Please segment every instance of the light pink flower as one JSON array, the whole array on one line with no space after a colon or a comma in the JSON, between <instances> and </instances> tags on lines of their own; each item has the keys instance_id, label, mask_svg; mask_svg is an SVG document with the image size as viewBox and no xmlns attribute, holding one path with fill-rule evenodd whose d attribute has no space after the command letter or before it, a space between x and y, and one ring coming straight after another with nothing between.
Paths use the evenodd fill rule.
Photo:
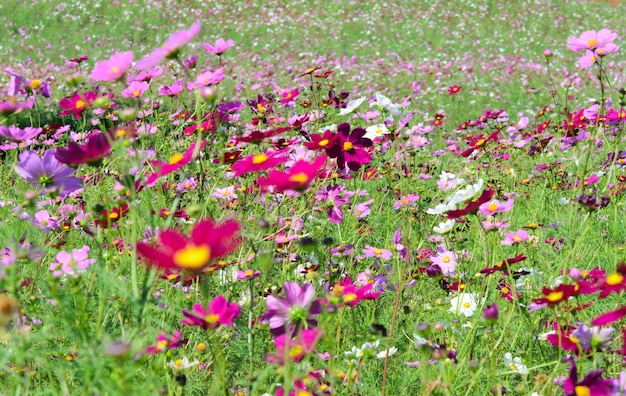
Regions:
<instances>
[{"instance_id":1,"label":"light pink flower","mask_svg":"<svg viewBox=\"0 0 626 396\"><path fill-rule=\"evenodd\" d=\"M369 245L366 245L362 252L367 257L375 257L380 258L385 260L389 260L392 256L392 254L390 250L376 248Z\"/></svg>"},{"instance_id":2,"label":"light pink flower","mask_svg":"<svg viewBox=\"0 0 626 396\"><path fill-rule=\"evenodd\" d=\"M599 47L602 47L611 42L617 39L617 33L611 31L611 30L604 28L597 32L593 30L585 31L578 38L572 37L568 38L567 48L573 51L589 50L593 50Z\"/></svg>"},{"instance_id":3,"label":"light pink flower","mask_svg":"<svg viewBox=\"0 0 626 396\"><path fill-rule=\"evenodd\" d=\"M529 239L529 233L524 230L519 230L514 233L506 233L505 236L505 240L501 241L501 244L504 245L510 246L514 244L520 243Z\"/></svg>"},{"instance_id":4,"label":"light pink flower","mask_svg":"<svg viewBox=\"0 0 626 396\"><path fill-rule=\"evenodd\" d=\"M587 50L584 55L579 58L577 62L579 68L581 69L585 69L590 67L597 62L597 58L596 54L592 51L591 50Z\"/></svg>"},{"instance_id":5,"label":"light pink flower","mask_svg":"<svg viewBox=\"0 0 626 396\"><path fill-rule=\"evenodd\" d=\"M141 82L137 81L133 81L127 88L121 91L122 96L126 98L140 98L144 92L148 89L149 85L147 82L143 81Z\"/></svg>"},{"instance_id":6,"label":"light pink flower","mask_svg":"<svg viewBox=\"0 0 626 396\"><path fill-rule=\"evenodd\" d=\"M53 273L51 274L55 277L63 275L69 275L74 277L78 277L80 273L85 271L89 266L96 262L96 259L88 259L88 253L90 249L88 246L84 246L80 249L76 249L72 250L71 254L65 251L59 252L56 256L57 262L51 264L49 268Z\"/></svg>"},{"instance_id":7,"label":"light pink flower","mask_svg":"<svg viewBox=\"0 0 626 396\"><path fill-rule=\"evenodd\" d=\"M480 205L478 212L483 214L492 215L496 213L502 213L510 211L513 207L514 201L512 198L503 203L498 200L493 200Z\"/></svg>"},{"instance_id":8,"label":"light pink flower","mask_svg":"<svg viewBox=\"0 0 626 396\"><path fill-rule=\"evenodd\" d=\"M90 76L91 79L98 81L113 81L121 79L130 68L133 60L133 51L127 51L129 52L117 53L110 57L108 60L102 61L96 64Z\"/></svg>"},{"instance_id":9,"label":"light pink flower","mask_svg":"<svg viewBox=\"0 0 626 396\"><path fill-rule=\"evenodd\" d=\"M136 70L145 70L157 66L165 59L176 59L181 48L195 37L201 31L201 24L198 20L187 30L183 29L173 34L162 46L157 48L151 53L137 62L135 66Z\"/></svg>"},{"instance_id":10,"label":"light pink flower","mask_svg":"<svg viewBox=\"0 0 626 396\"><path fill-rule=\"evenodd\" d=\"M449 276L456 273L457 259L456 253L452 251L447 250L441 246L437 250L437 255L431 257L432 264L439 266L444 276Z\"/></svg>"},{"instance_id":11,"label":"light pink flower","mask_svg":"<svg viewBox=\"0 0 626 396\"><path fill-rule=\"evenodd\" d=\"M224 199L229 200L238 198L237 194L235 192L235 187L233 186L228 186L230 187L222 188L216 188L215 192L212 195L213 198L220 199Z\"/></svg>"},{"instance_id":12,"label":"light pink flower","mask_svg":"<svg viewBox=\"0 0 626 396\"><path fill-rule=\"evenodd\" d=\"M196 81L187 83L187 89L191 90L209 85L216 85L220 83L224 79L224 75L223 68L219 68L213 72L211 71L207 71L197 76Z\"/></svg>"},{"instance_id":13,"label":"light pink flower","mask_svg":"<svg viewBox=\"0 0 626 396\"><path fill-rule=\"evenodd\" d=\"M223 53L228 49L234 45L234 41L231 39L225 41L221 38L216 40L216 42L214 46L209 43L203 43L205 50L210 53L220 56Z\"/></svg>"}]
</instances>

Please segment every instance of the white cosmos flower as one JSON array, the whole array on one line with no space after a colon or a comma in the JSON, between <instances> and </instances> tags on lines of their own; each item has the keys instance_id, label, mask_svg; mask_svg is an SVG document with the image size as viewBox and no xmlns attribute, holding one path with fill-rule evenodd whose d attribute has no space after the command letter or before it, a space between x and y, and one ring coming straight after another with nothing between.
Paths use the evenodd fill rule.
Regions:
<instances>
[{"instance_id":1,"label":"white cosmos flower","mask_svg":"<svg viewBox=\"0 0 626 396\"><path fill-rule=\"evenodd\" d=\"M455 297L450 300L451 307L448 312L464 315L465 317L469 317L473 315L478 308L479 300L477 294L471 293L461 293Z\"/></svg>"},{"instance_id":2,"label":"white cosmos flower","mask_svg":"<svg viewBox=\"0 0 626 396\"><path fill-rule=\"evenodd\" d=\"M506 353L504 356L504 363L512 370L520 374L521 375L526 375L530 372L529 371L526 365L524 365L521 358L517 357L513 358L511 353Z\"/></svg>"},{"instance_id":3,"label":"white cosmos flower","mask_svg":"<svg viewBox=\"0 0 626 396\"><path fill-rule=\"evenodd\" d=\"M431 208L427 209L427 214L436 215L445 213L451 210L455 210L456 208L456 204L446 203L448 204L437 204L435 208Z\"/></svg>"},{"instance_id":4,"label":"white cosmos flower","mask_svg":"<svg viewBox=\"0 0 626 396\"><path fill-rule=\"evenodd\" d=\"M341 109L339 113L339 115L346 115L351 113L356 109L365 101L366 97L364 95L363 97L350 101L346 106L346 107Z\"/></svg>"},{"instance_id":5,"label":"white cosmos flower","mask_svg":"<svg viewBox=\"0 0 626 396\"><path fill-rule=\"evenodd\" d=\"M433 229L434 232L440 234L444 234L450 232L453 228L456 222L453 218L444 222L440 222L438 226L434 226Z\"/></svg>"},{"instance_id":6,"label":"white cosmos flower","mask_svg":"<svg viewBox=\"0 0 626 396\"><path fill-rule=\"evenodd\" d=\"M377 353L376 357L380 359L383 359L396 353L398 348L392 347L391 348L381 351Z\"/></svg>"},{"instance_id":7,"label":"white cosmos flower","mask_svg":"<svg viewBox=\"0 0 626 396\"><path fill-rule=\"evenodd\" d=\"M363 137L373 140L378 137L382 137L390 132L384 124L375 124L377 125L373 125L366 128L366 133Z\"/></svg>"},{"instance_id":8,"label":"white cosmos flower","mask_svg":"<svg viewBox=\"0 0 626 396\"><path fill-rule=\"evenodd\" d=\"M377 106L385 109L394 117L398 117L402 115L399 104L395 104L388 98L378 92L375 95L376 101L370 105L370 107Z\"/></svg>"},{"instance_id":9,"label":"white cosmos flower","mask_svg":"<svg viewBox=\"0 0 626 396\"><path fill-rule=\"evenodd\" d=\"M175 371L180 371L194 366L199 364L199 360L195 360L191 363L187 357L183 357L182 359L178 359L174 361L168 363L168 366L174 370Z\"/></svg>"},{"instance_id":10,"label":"white cosmos flower","mask_svg":"<svg viewBox=\"0 0 626 396\"><path fill-rule=\"evenodd\" d=\"M482 192L484 182L481 178L476 184L469 185L462 189L457 191L451 198L448 198L448 202L455 205L461 202L469 201L476 197L476 196Z\"/></svg>"}]
</instances>

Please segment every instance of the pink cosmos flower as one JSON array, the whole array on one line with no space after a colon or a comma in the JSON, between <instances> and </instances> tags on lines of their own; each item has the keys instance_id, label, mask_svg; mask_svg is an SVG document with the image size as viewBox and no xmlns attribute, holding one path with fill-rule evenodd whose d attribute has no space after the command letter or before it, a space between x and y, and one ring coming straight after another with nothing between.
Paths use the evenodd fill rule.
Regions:
<instances>
[{"instance_id":1,"label":"pink cosmos flower","mask_svg":"<svg viewBox=\"0 0 626 396\"><path fill-rule=\"evenodd\" d=\"M59 252L56 256L57 261L51 264L49 268L52 272L53 277L57 277L63 275L69 275L75 278L79 276L80 272L84 272L89 266L96 262L96 259L88 259L88 253L90 249L88 246L84 246L80 249L73 249L71 253L64 251Z\"/></svg>"},{"instance_id":2,"label":"pink cosmos flower","mask_svg":"<svg viewBox=\"0 0 626 396\"><path fill-rule=\"evenodd\" d=\"M164 86L159 89L159 95L164 96L169 96L171 97L176 96L182 93L183 89L183 84L184 80L183 79L179 79L171 85L168 86Z\"/></svg>"},{"instance_id":3,"label":"pink cosmos flower","mask_svg":"<svg viewBox=\"0 0 626 396\"><path fill-rule=\"evenodd\" d=\"M431 256L431 260L433 265L438 265L442 272L444 276L450 276L456 273L457 259L456 253L447 250L441 246L437 250L437 255Z\"/></svg>"},{"instance_id":4,"label":"pink cosmos flower","mask_svg":"<svg viewBox=\"0 0 626 396\"><path fill-rule=\"evenodd\" d=\"M27 128L22 129L14 125L8 126L0 125L0 136L2 136L9 140L16 142L29 141L33 139L44 130L41 128L25 127Z\"/></svg>"},{"instance_id":5,"label":"pink cosmos flower","mask_svg":"<svg viewBox=\"0 0 626 396\"><path fill-rule=\"evenodd\" d=\"M221 39L217 39L214 46L209 43L203 43L203 45L206 51L213 54L220 56L228 49L234 45L234 40L230 39L226 41L220 38Z\"/></svg>"},{"instance_id":6,"label":"pink cosmos flower","mask_svg":"<svg viewBox=\"0 0 626 396\"><path fill-rule=\"evenodd\" d=\"M196 81L187 83L187 89L191 90L203 87L209 85L216 85L220 83L224 78L224 68L219 68L213 72L209 70L197 76Z\"/></svg>"},{"instance_id":7,"label":"pink cosmos flower","mask_svg":"<svg viewBox=\"0 0 626 396\"><path fill-rule=\"evenodd\" d=\"M372 199L367 201L357 204L353 207L353 212L355 216L356 217L360 219L367 217L371 212L370 207L370 205L375 201Z\"/></svg>"},{"instance_id":8,"label":"pink cosmos flower","mask_svg":"<svg viewBox=\"0 0 626 396\"><path fill-rule=\"evenodd\" d=\"M294 164L288 172L283 172L272 169L267 178L259 178L257 181L260 186L274 186L274 192L281 192L289 190L302 191L306 189L320 173L327 160L327 156L323 155L316 158L312 164L305 161L299 161Z\"/></svg>"},{"instance_id":9,"label":"pink cosmos flower","mask_svg":"<svg viewBox=\"0 0 626 396\"><path fill-rule=\"evenodd\" d=\"M185 154L177 153L171 156L168 162L152 161L152 165L157 171L148 176L145 184L149 186L156 182L157 179L181 168L185 165L192 161L205 146L207 140L203 140L196 152L196 143L195 140L184 153Z\"/></svg>"},{"instance_id":10,"label":"pink cosmos flower","mask_svg":"<svg viewBox=\"0 0 626 396\"><path fill-rule=\"evenodd\" d=\"M157 48L151 53L137 62L135 66L136 70L145 70L157 66L165 59L176 59L181 48L195 37L201 31L201 23L197 21L187 30L183 29L173 34L162 46Z\"/></svg>"},{"instance_id":11,"label":"pink cosmos flower","mask_svg":"<svg viewBox=\"0 0 626 396\"><path fill-rule=\"evenodd\" d=\"M485 203L479 206L478 214L479 213L488 215L492 215L496 213L502 213L510 211L513 207L514 201L512 198L503 203L498 200L494 200Z\"/></svg>"},{"instance_id":12,"label":"pink cosmos flower","mask_svg":"<svg viewBox=\"0 0 626 396\"><path fill-rule=\"evenodd\" d=\"M149 85L147 82L143 81L139 82L140 81L133 81L128 87L121 91L122 96L126 98L140 98L144 92L148 89Z\"/></svg>"},{"instance_id":13,"label":"pink cosmos flower","mask_svg":"<svg viewBox=\"0 0 626 396\"><path fill-rule=\"evenodd\" d=\"M220 188L216 188L215 192L212 195L213 198L220 199L224 199L229 200L238 198L237 194L235 192L235 186L228 186L230 187Z\"/></svg>"},{"instance_id":14,"label":"pink cosmos flower","mask_svg":"<svg viewBox=\"0 0 626 396\"><path fill-rule=\"evenodd\" d=\"M220 324L230 326L234 325L232 321L240 316L240 307L235 303L229 303L223 296L219 295L214 299L212 300L206 308L199 304L193 304L193 311L183 310L184 318L181 323L190 326L199 326L204 330L217 328Z\"/></svg>"},{"instance_id":15,"label":"pink cosmos flower","mask_svg":"<svg viewBox=\"0 0 626 396\"><path fill-rule=\"evenodd\" d=\"M187 344L188 339L182 339L182 333L180 329L177 329L170 337L166 334L162 333L156 338L156 345L152 345L147 347L146 351L147 355L152 355L157 354L163 352L167 350L174 349L180 346Z\"/></svg>"},{"instance_id":16,"label":"pink cosmos flower","mask_svg":"<svg viewBox=\"0 0 626 396\"><path fill-rule=\"evenodd\" d=\"M501 244L504 245L510 246L514 244L520 243L524 241L528 240L530 235L524 230L519 230L514 233L506 233L505 236L505 240L501 241Z\"/></svg>"},{"instance_id":17,"label":"pink cosmos flower","mask_svg":"<svg viewBox=\"0 0 626 396\"><path fill-rule=\"evenodd\" d=\"M401 207L408 206L413 203L419 200L420 196L416 194L412 193L407 195L402 196L400 200L395 201L393 205L393 209L399 210Z\"/></svg>"},{"instance_id":18,"label":"pink cosmos flower","mask_svg":"<svg viewBox=\"0 0 626 396\"><path fill-rule=\"evenodd\" d=\"M374 283L367 282L361 286L359 285L358 281L353 283L350 277L348 276L341 281L333 286L327 297L327 301L324 301L325 304L331 304L338 308L346 305L355 306L362 300L373 300L378 298L381 293L374 290Z\"/></svg>"},{"instance_id":19,"label":"pink cosmos flower","mask_svg":"<svg viewBox=\"0 0 626 396\"><path fill-rule=\"evenodd\" d=\"M279 151L268 151L264 153L248 156L238 161L232 165L232 168L235 172L235 177L237 177L247 173L270 169L279 164L287 161L290 157L286 156L280 156L284 153L283 149Z\"/></svg>"},{"instance_id":20,"label":"pink cosmos flower","mask_svg":"<svg viewBox=\"0 0 626 396\"><path fill-rule=\"evenodd\" d=\"M581 69L585 69L590 67L597 62L597 58L596 54L592 51L591 50L587 50L583 56L578 59L577 63L579 68Z\"/></svg>"},{"instance_id":21,"label":"pink cosmos flower","mask_svg":"<svg viewBox=\"0 0 626 396\"><path fill-rule=\"evenodd\" d=\"M128 52L116 53L107 60L98 62L90 75L91 80L102 81L113 81L121 79L131 67L133 59L133 51L126 51Z\"/></svg>"},{"instance_id":22,"label":"pink cosmos flower","mask_svg":"<svg viewBox=\"0 0 626 396\"><path fill-rule=\"evenodd\" d=\"M389 260L392 256L392 254L390 250L376 248L369 245L366 245L362 252L367 257L375 257L380 258L385 260Z\"/></svg>"},{"instance_id":23,"label":"pink cosmos flower","mask_svg":"<svg viewBox=\"0 0 626 396\"><path fill-rule=\"evenodd\" d=\"M578 38L572 37L568 38L567 48L573 51L589 50L593 50L599 47L602 47L612 42L617 39L617 33L611 31L611 30L604 28L597 32L593 30L585 31Z\"/></svg>"},{"instance_id":24,"label":"pink cosmos flower","mask_svg":"<svg viewBox=\"0 0 626 396\"><path fill-rule=\"evenodd\" d=\"M315 349L315 345L322 335L322 331L319 329L305 329L296 337L292 338L289 342L289 346L287 346L287 334L279 335L275 340L276 351L272 354L266 354L265 357L270 364L284 365L286 359L292 360L296 363L300 361L309 353L313 352Z\"/></svg>"}]
</instances>

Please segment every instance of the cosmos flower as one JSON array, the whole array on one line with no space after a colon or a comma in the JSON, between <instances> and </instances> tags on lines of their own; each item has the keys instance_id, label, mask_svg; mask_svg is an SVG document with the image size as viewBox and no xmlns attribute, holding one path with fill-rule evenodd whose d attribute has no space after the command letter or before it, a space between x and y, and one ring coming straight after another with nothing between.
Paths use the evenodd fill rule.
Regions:
<instances>
[{"instance_id":1,"label":"cosmos flower","mask_svg":"<svg viewBox=\"0 0 626 396\"><path fill-rule=\"evenodd\" d=\"M469 317L473 315L477 309L479 302L479 298L477 294L473 293L467 293L463 292L456 296L451 299L450 302L451 308L450 306L449 312L454 313L458 315L464 315L465 317Z\"/></svg>"},{"instance_id":2,"label":"cosmos flower","mask_svg":"<svg viewBox=\"0 0 626 396\"><path fill-rule=\"evenodd\" d=\"M98 92L85 92L83 95L76 92L70 97L65 97L60 100L59 105L63 110L61 113L61 116L74 115L75 119L79 119L82 115L84 111L91 107L98 96Z\"/></svg>"},{"instance_id":3,"label":"cosmos flower","mask_svg":"<svg viewBox=\"0 0 626 396\"><path fill-rule=\"evenodd\" d=\"M500 244L510 246L516 244L521 243L529 239L530 236L529 233L524 230L519 230L514 233L505 233L505 239Z\"/></svg>"},{"instance_id":4,"label":"cosmos flower","mask_svg":"<svg viewBox=\"0 0 626 396\"><path fill-rule=\"evenodd\" d=\"M296 363L301 361L306 355L314 351L317 341L321 338L323 333L320 329L316 328L317 329L304 329L287 343L287 334L282 334L275 338L274 342L276 349L275 353L265 355L265 359L271 364L284 365L286 358Z\"/></svg>"},{"instance_id":5,"label":"cosmos flower","mask_svg":"<svg viewBox=\"0 0 626 396\"><path fill-rule=\"evenodd\" d=\"M184 318L181 323L190 326L198 326L205 330L209 329L213 329L221 325L233 326L233 320L240 316L240 306L236 303L229 303L223 296L219 295L212 300L206 308L200 304L193 304L193 311L183 310L183 314Z\"/></svg>"},{"instance_id":6,"label":"cosmos flower","mask_svg":"<svg viewBox=\"0 0 626 396\"><path fill-rule=\"evenodd\" d=\"M362 251L363 255L364 253L366 257L373 257L380 258L384 260L389 260L392 256L391 250L376 248L369 245L365 245L365 247Z\"/></svg>"},{"instance_id":7,"label":"cosmos flower","mask_svg":"<svg viewBox=\"0 0 626 396\"><path fill-rule=\"evenodd\" d=\"M373 140L372 141L377 138L381 138L385 135L389 134L390 132L384 124L375 124L377 125L373 125L366 128L366 133L363 137L371 140Z\"/></svg>"},{"instance_id":8,"label":"cosmos flower","mask_svg":"<svg viewBox=\"0 0 626 396\"><path fill-rule=\"evenodd\" d=\"M75 142L69 142L67 148L58 148L55 153L55 157L59 162L73 166L84 164L95 166L101 163L102 159L111 152L110 138L103 133L98 133L88 138L86 144L80 145Z\"/></svg>"},{"instance_id":9,"label":"cosmos flower","mask_svg":"<svg viewBox=\"0 0 626 396\"><path fill-rule=\"evenodd\" d=\"M107 60L98 62L95 66L90 76L91 79L97 81L110 81L121 80L126 73L131 67L133 59L133 52L129 50L128 52L116 53Z\"/></svg>"},{"instance_id":10,"label":"cosmos flower","mask_svg":"<svg viewBox=\"0 0 626 396\"><path fill-rule=\"evenodd\" d=\"M456 273L457 260L457 256L455 252L446 250L443 246L439 246L437 250L437 254L430 257L433 265L438 265L440 268L444 276L450 276Z\"/></svg>"},{"instance_id":11,"label":"cosmos flower","mask_svg":"<svg viewBox=\"0 0 626 396\"><path fill-rule=\"evenodd\" d=\"M170 157L169 162L152 161L152 165L157 171L148 176L145 184L149 186L154 184L158 178L164 176L181 168L193 160L197 155L206 145L206 140L202 140L199 147L196 152L196 142L195 140L184 153L176 153Z\"/></svg>"},{"instance_id":12,"label":"cosmos flower","mask_svg":"<svg viewBox=\"0 0 626 396\"><path fill-rule=\"evenodd\" d=\"M453 85L447 88L447 89L450 96L457 94L461 91L462 87L458 85Z\"/></svg>"},{"instance_id":13,"label":"cosmos flower","mask_svg":"<svg viewBox=\"0 0 626 396\"><path fill-rule=\"evenodd\" d=\"M156 345L151 345L146 348L146 354L151 355L157 354L167 350L174 349L180 346L187 344L188 339L182 339L182 333L180 329L178 329L170 336L164 333L159 334L156 339Z\"/></svg>"},{"instance_id":14,"label":"cosmos flower","mask_svg":"<svg viewBox=\"0 0 626 396\"><path fill-rule=\"evenodd\" d=\"M315 290L312 284L306 283L301 286L297 283L293 282L284 282L285 297L278 297L274 295L269 295L266 299L268 310L260 317L260 321L269 324L270 331L275 337L286 333L295 334L304 328L313 328L318 325L315 319L321 312L321 304L319 300L315 299Z\"/></svg>"},{"instance_id":15,"label":"cosmos flower","mask_svg":"<svg viewBox=\"0 0 626 396\"><path fill-rule=\"evenodd\" d=\"M160 47L156 49L148 55L138 61L134 67L138 70L144 70L149 69L158 65L165 59L173 59L177 58L181 48L195 37L201 31L201 24L198 20L187 30L183 29L175 33Z\"/></svg>"},{"instance_id":16,"label":"cosmos flower","mask_svg":"<svg viewBox=\"0 0 626 396\"><path fill-rule=\"evenodd\" d=\"M80 179L70 176L76 171L59 162L55 157L56 150L52 149L46 151L41 159L35 152L28 150L23 152L18 156L19 161L14 168L17 174L33 185L42 188L42 192L47 193L57 193L63 195L73 192L81 188L82 183Z\"/></svg>"},{"instance_id":17,"label":"cosmos flower","mask_svg":"<svg viewBox=\"0 0 626 396\"><path fill-rule=\"evenodd\" d=\"M209 53L216 54L214 55L220 56L228 49L234 45L234 40L230 39L226 41L220 38L216 40L215 45L211 45L210 43L203 43L204 49Z\"/></svg>"},{"instance_id":18,"label":"cosmos flower","mask_svg":"<svg viewBox=\"0 0 626 396\"><path fill-rule=\"evenodd\" d=\"M43 130L42 128L26 127L22 129L17 126L13 125L10 126L0 125L0 136L2 136L9 140L16 142L28 141L33 139L39 135Z\"/></svg>"},{"instance_id":19,"label":"cosmos flower","mask_svg":"<svg viewBox=\"0 0 626 396\"><path fill-rule=\"evenodd\" d=\"M49 268L52 272L53 277L57 277L63 275L69 275L76 278L80 273L85 271L88 267L97 261L94 259L89 259L88 254L90 249L88 246L84 246L80 249L73 249L71 253L64 251L59 252L56 256L56 262L52 263Z\"/></svg>"},{"instance_id":20,"label":"cosmos flower","mask_svg":"<svg viewBox=\"0 0 626 396\"><path fill-rule=\"evenodd\" d=\"M366 100L365 96L356 99L349 102L348 103L345 108L342 108L339 113L339 115L346 115L351 113L355 110Z\"/></svg>"},{"instance_id":21,"label":"cosmos flower","mask_svg":"<svg viewBox=\"0 0 626 396\"><path fill-rule=\"evenodd\" d=\"M337 126L339 139L330 147L326 151L329 157L336 158L337 166L340 170L344 170L347 165L350 170L355 171L359 170L361 166L370 162L372 158L370 154L365 149L372 146L373 142L369 139L365 138L366 131L362 128L357 128L351 131L349 123L343 123Z\"/></svg>"},{"instance_id":22,"label":"cosmos flower","mask_svg":"<svg viewBox=\"0 0 626 396\"><path fill-rule=\"evenodd\" d=\"M589 371L583 379L579 381L576 365L573 358L570 359L570 369L569 376L563 385L564 396L608 396L613 394L614 383L613 380L601 378L603 370L595 370Z\"/></svg>"},{"instance_id":23,"label":"cosmos flower","mask_svg":"<svg viewBox=\"0 0 626 396\"><path fill-rule=\"evenodd\" d=\"M528 367L523 363L521 358L517 357L513 358L511 353L505 353L504 358L504 362L507 367L521 375L528 375L529 373Z\"/></svg>"},{"instance_id":24,"label":"cosmos flower","mask_svg":"<svg viewBox=\"0 0 626 396\"><path fill-rule=\"evenodd\" d=\"M160 232L158 239L159 243L156 247L143 242L137 243L137 251L150 265L164 269L184 269L196 272L201 272L215 260L228 255L238 247L241 241L238 235L240 228L239 223L229 220L220 224L216 224L211 220L207 219L196 224L189 236L185 236L173 229L168 229Z\"/></svg>"},{"instance_id":25,"label":"cosmos flower","mask_svg":"<svg viewBox=\"0 0 626 396\"><path fill-rule=\"evenodd\" d=\"M273 170L269 173L267 178L259 178L256 182L261 186L274 186L274 192L281 192L289 190L298 191L302 191L306 189L320 173L327 160L326 155L320 155L311 163L304 161L298 161L286 172Z\"/></svg>"},{"instance_id":26,"label":"cosmos flower","mask_svg":"<svg viewBox=\"0 0 626 396\"><path fill-rule=\"evenodd\" d=\"M232 168L235 172L235 177L237 177L247 173L270 169L281 163L286 162L290 157L281 155L284 154L284 150L276 151L270 151L272 150L262 153L245 157L232 165Z\"/></svg>"},{"instance_id":27,"label":"cosmos flower","mask_svg":"<svg viewBox=\"0 0 626 396\"><path fill-rule=\"evenodd\" d=\"M584 31L579 37L569 37L567 40L567 48L573 51L589 50L593 50L599 47L602 47L612 42L617 39L617 33L611 31L611 30L604 28L597 32L593 30Z\"/></svg>"},{"instance_id":28,"label":"cosmos flower","mask_svg":"<svg viewBox=\"0 0 626 396\"><path fill-rule=\"evenodd\" d=\"M148 83L144 81L133 81L128 87L121 91L122 96L126 98L140 98L143 94L149 87Z\"/></svg>"}]
</instances>

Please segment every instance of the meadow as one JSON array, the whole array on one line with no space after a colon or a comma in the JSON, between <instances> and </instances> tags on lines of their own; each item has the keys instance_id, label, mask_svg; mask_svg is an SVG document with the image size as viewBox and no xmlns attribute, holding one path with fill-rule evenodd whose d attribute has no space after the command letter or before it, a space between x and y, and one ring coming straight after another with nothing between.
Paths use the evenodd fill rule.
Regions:
<instances>
[{"instance_id":1,"label":"meadow","mask_svg":"<svg viewBox=\"0 0 626 396\"><path fill-rule=\"evenodd\" d=\"M7 0L0 4L0 165L0 395L6 395L451 395L626 395L626 306L621 300L626 289L624 194L626 189L625 98L623 40L626 5L580 1L356 1L331 2L279 1L95 1Z\"/></svg>"}]
</instances>

